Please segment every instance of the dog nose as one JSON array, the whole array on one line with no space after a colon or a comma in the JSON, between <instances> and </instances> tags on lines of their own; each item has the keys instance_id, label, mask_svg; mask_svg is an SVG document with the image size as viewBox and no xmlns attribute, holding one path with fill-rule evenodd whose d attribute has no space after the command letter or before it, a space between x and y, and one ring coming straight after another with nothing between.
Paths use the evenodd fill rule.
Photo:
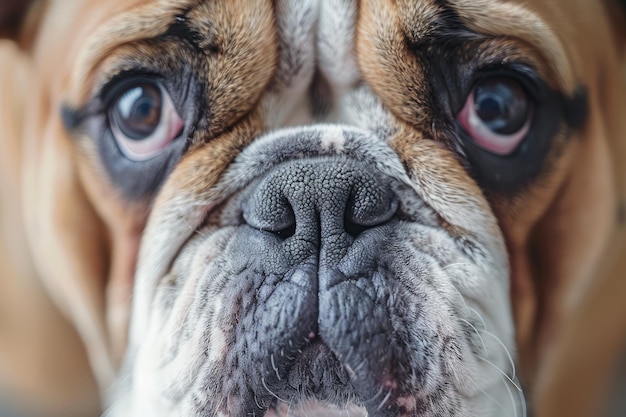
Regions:
<instances>
[{"instance_id":1,"label":"dog nose","mask_svg":"<svg viewBox=\"0 0 626 417\"><path fill-rule=\"evenodd\" d=\"M398 207L398 201L390 180L379 174L375 174L363 163L353 160L337 158L321 158L313 160L295 160L281 164L252 186L252 191L243 204L243 218L248 225L256 229L272 233L283 239L294 237L311 242L327 241L333 238L337 239L348 237L355 238L364 231L386 223L394 216Z\"/></svg>"}]
</instances>

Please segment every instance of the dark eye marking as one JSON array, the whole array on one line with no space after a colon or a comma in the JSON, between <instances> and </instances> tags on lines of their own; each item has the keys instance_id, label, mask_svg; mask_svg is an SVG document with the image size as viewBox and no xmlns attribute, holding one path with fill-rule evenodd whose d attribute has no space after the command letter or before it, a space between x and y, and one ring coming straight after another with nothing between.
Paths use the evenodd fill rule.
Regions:
<instances>
[{"instance_id":1,"label":"dark eye marking","mask_svg":"<svg viewBox=\"0 0 626 417\"><path fill-rule=\"evenodd\" d=\"M580 87L570 96L551 89L541 80L536 79L527 83L526 88L527 99L531 101L530 111L522 106L517 108L519 120L510 121L513 131L520 126L522 117L527 117L528 123L512 135L496 136L486 135L466 127L467 123L463 121L463 111L458 116L458 135L474 176L482 187L504 194L513 194L546 173L552 164L546 162L560 155L572 132L583 127L587 119L587 95L585 89ZM526 75L512 73L522 81ZM497 123L505 123L506 117Z\"/></svg>"},{"instance_id":2,"label":"dark eye marking","mask_svg":"<svg viewBox=\"0 0 626 417\"><path fill-rule=\"evenodd\" d=\"M582 129L586 123L589 111L588 104L588 93L584 87L579 86L575 91L571 97L561 96L564 112L564 121L570 129L577 130Z\"/></svg>"},{"instance_id":3,"label":"dark eye marking","mask_svg":"<svg viewBox=\"0 0 626 417\"><path fill-rule=\"evenodd\" d=\"M60 111L63 124L68 132L74 134L78 148L92 149L88 142L93 142L99 161L116 187L124 197L130 200L149 198L157 191L187 148L188 138L197 122L198 89L195 78L183 67L174 77L171 73L157 74L151 71L122 71L104 83L99 92L80 108L64 105Z\"/></svg>"}]
</instances>

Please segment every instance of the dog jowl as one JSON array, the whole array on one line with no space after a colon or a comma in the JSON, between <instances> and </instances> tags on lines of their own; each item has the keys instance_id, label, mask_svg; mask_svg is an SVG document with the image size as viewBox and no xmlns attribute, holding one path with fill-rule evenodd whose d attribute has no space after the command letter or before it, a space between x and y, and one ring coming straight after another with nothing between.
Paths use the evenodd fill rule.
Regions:
<instances>
[{"instance_id":1,"label":"dog jowl","mask_svg":"<svg viewBox=\"0 0 626 417\"><path fill-rule=\"evenodd\" d=\"M538 365L535 348L556 321L549 307L560 293L528 289L548 275L568 274L575 281L597 257L597 251L568 247L568 267L560 268L559 243L552 241L543 261L554 254L553 268L542 271L527 250L551 211L567 200L566 179L585 142L583 132L593 114L588 98L593 91L548 22L564 20L532 1L525 6L502 1L245 0L134 1L80 3L66 13L83 17L67 48L71 63L49 87L58 111L41 137L55 136L42 146L42 162L53 152L72 160L69 176L56 173L50 180L97 229L63 230L73 238L55 245L57 268L44 268L46 281L76 321L105 395L107 417L180 416L523 416L527 406L515 364L523 348L530 382ZM99 269L76 250L105 254ZM602 216L609 208L604 195L587 210ZM88 271L106 284L85 284L75 271ZM606 227L585 231L588 241L603 241ZM33 242L33 252L51 258L46 240ZM91 295L85 298L63 288L81 288ZM611 167L597 160L597 177ZM32 218L50 204L27 209ZM55 184L72 176L71 186Z\"/></svg>"}]
</instances>

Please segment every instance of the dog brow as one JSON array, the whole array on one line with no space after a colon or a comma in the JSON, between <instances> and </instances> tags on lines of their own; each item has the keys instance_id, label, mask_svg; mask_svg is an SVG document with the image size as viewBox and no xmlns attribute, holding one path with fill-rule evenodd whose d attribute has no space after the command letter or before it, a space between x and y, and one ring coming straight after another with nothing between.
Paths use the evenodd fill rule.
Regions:
<instances>
[{"instance_id":1,"label":"dog brow","mask_svg":"<svg viewBox=\"0 0 626 417\"><path fill-rule=\"evenodd\" d=\"M478 33L491 36L514 37L526 42L532 46L540 52L554 75L559 87L569 92L573 92L577 85L570 63L562 44L550 28L531 10L518 4L510 2L502 2L495 0L441 0L440 2L452 7L456 11L468 28Z\"/></svg>"},{"instance_id":2,"label":"dog brow","mask_svg":"<svg viewBox=\"0 0 626 417\"><path fill-rule=\"evenodd\" d=\"M99 28L87 39L84 51L79 57L73 71L72 78L75 82L70 93L70 102L74 104L80 103L85 100L89 93L87 89L90 84L88 81L99 64L118 46L140 40L153 38L166 33L188 6L186 3L194 1L190 0L188 2L156 3L150 3L135 7L113 19L105 25Z\"/></svg>"}]
</instances>

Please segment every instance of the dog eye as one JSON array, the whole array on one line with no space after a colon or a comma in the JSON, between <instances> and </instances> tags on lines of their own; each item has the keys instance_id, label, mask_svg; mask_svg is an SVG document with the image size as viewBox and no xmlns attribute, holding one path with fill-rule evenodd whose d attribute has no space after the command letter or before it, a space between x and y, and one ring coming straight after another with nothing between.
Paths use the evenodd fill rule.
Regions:
<instances>
[{"instance_id":1,"label":"dog eye","mask_svg":"<svg viewBox=\"0 0 626 417\"><path fill-rule=\"evenodd\" d=\"M458 121L463 128L481 148L498 155L505 156L514 152L528 133L533 112L533 102L521 84L515 79L508 77L490 77L479 81L474 86L458 116Z\"/></svg>"},{"instance_id":2,"label":"dog eye","mask_svg":"<svg viewBox=\"0 0 626 417\"><path fill-rule=\"evenodd\" d=\"M130 85L118 94L108 109L108 116L111 130L119 148L126 157L135 161L142 161L152 158L158 154L179 135L183 127L183 121L177 112L170 96L160 84L142 81Z\"/></svg>"}]
</instances>

